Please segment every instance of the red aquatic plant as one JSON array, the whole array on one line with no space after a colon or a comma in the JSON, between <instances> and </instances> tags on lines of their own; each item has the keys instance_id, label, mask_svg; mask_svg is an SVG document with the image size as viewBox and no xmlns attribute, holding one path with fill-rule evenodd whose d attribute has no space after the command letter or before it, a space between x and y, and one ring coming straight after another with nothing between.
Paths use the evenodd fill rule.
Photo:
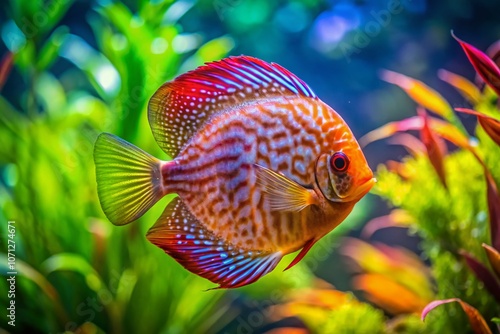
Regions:
<instances>
[{"instance_id":1,"label":"red aquatic plant","mask_svg":"<svg viewBox=\"0 0 500 334\"><path fill-rule=\"evenodd\" d=\"M467 79L461 76L448 71L444 69L440 69L438 72L438 77L452 86L469 102L472 104L476 104L480 101L481 97L481 93L477 86L475 85Z\"/></svg>"},{"instance_id":2,"label":"red aquatic plant","mask_svg":"<svg viewBox=\"0 0 500 334\"><path fill-rule=\"evenodd\" d=\"M384 228L391 227L398 227L407 228L414 221L412 217L404 210L400 209L393 209L388 215L377 217L367 222L362 231L361 230L361 235L364 239L368 239L377 231Z\"/></svg>"},{"instance_id":3,"label":"red aquatic plant","mask_svg":"<svg viewBox=\"0 0 500 334\"><path fill-rule=\"evenodd\" d=\"M5 54L0 62L0 90L1 90L7 79L10 72L12 68L13 62L13 54L9 52Z\"/></svg>"},{"instance_id":4,"label":"red aquatic plant","mask_svg":"<svg viewBox=\"0 0 500 334\"><path fill-rule=\"evenodd\" d=\"M496 119L492 117L467 108L455 108L456 111L477 116L478 122L485 131L490 137L494 141L500 146L500 120Z\"/></svg>"},{"instance_id":5,"label":"red aquatic plant","mask_svg":"<svg viewBox=\"0 0 500 334\"><path fill-rule=\"evenodd\" d=\"M468 58L471 63L479 76L483 79L485 83L489 86L500 96L500 70L493 60L484 53L470 44L467 43L461 40L452 33L452 35L459 43L462 47Z\"/></svg>"},{"instance_id":6,"label":"red aquatic plant","mask_svg":"<svg viewBox=\"0 0 500 334\"><path fill-rule=\"evenodd\" d=\"M426 318L427 314L435 308L441 305L449 303L458 302L464 311L467 315L472 328L475 334L481 334L493 334L492 333L486 322L478 310L473 307L467 303L457 298L450 298L452 299L440 300L436 300L430 303L426 306L422 312L421 317L422 321Z\"/></svg>"},{"instance_id":7,"label":"red aquatic plant","mask_svg":"<svg viewBox=\"0 0 500 334\"><path fill-rule=\"evenodd\" d=\"M446 153L446 147L442 139L433 132L430 127L430 122L425 110L420 106L417 110L418 115L422 118L423 122L420 132L421 139L424 144L426 148L428 157L442 184L447 189L446 180L446 174L444 168L444 156Z\"/></svg>"},{"instance_id":8,"label":"red aquatic plant","mask_svg":"<svg viewBox=\"0 0 500 334\"><path fill-rule=\"evenodd\" d=\"M486 193L491 240L491 246L483 244L489 263L493 271L471 254L463 250L459 250L456 255L461 257L477 278L483 282L484 286L496 300L500 302L500 199L497 184L495 180L475 145L444 98L431 88L419 81L391 71L383 71L382 79L400 87L418 104L417 115L403 120L387 124L365 135L360 141L362 145L403 132L413 130L419 131L422 142L425 147L425 154L439 177L442 184L446 187L445 151L442 143L443 139L455 145L460 148L471 152L483 169L486 186ZM500 96L500 70L494 60L478 49L452 35L459 42L477 73L494 92ZM479 105L483 98L480 90L467 79L445 70L439 70L439 77L454 87L470 102L474 105ZM486 322L475 308L457 298L443 300L437 300L428 304L422 311L422 320L434 308L445 303L458 302L467 314L474 332L479 333L491 333ZM479 124L493 141L500 146L500 121L497 117L470 109L462 108L455 108L457 112L469 114L476 116ZM412 155L422 157L418 153L422 152L420 142L406 139L398 141L407 148ZM371 224L368 230L368 234L379 228L399 224L389 216ZM496 60L500 59L500 43L496 49L490 52L495 54ZM441 116L444 120L428 116L426 110ZM399 165L397 170L403 169Z\"/></svg>"}]
</instances>

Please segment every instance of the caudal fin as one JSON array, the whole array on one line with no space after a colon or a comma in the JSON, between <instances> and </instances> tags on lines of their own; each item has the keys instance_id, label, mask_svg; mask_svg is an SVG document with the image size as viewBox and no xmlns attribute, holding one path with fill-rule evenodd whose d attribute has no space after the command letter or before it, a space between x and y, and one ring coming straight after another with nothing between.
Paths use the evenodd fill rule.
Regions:
<instances>
[{"instance_id":1,"label":"caudal fin","mask_svg":"<svg viewBox=\"0 0 500 334\"><path fill-rule=\"evenodd\" d=\"M162 188L161 161L157 159L135 146L113 135L103 132L97 139L94 149L94 158L96 169L97 189L102 209L110 221L116 225L125 225L139 218L164 195Z\"/></svg>"}]
</instances>

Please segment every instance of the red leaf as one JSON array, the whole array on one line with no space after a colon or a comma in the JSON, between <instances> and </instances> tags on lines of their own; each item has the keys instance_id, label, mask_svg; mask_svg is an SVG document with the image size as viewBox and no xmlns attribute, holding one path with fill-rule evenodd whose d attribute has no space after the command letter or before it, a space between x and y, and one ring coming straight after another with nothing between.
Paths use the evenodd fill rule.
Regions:
<instances>
[{"instance_id":1,"label":"red leaf","mask_svg":"<svg viewBox=\"0 0 500 334\"><path fill-rule=\"evenodd\" d=\"M310 332L306 328L292 327L280 327L278 328L274 328L264 333L266 334L309 334Z\"/></svg>"},{"instance_id":2,"label":"red leaf","mask_svg":"<svg viewBox=\"0 0 500 334\"><path fill-rule=\"evenodd\" d=\"M482 246L484 248L488 258L491 265L491 266L499 279L500 279L500 253L492 247L483 243Z\"/></svg>"},{"instance_id":3,"label":"red leaf","mask_svg":"<svg viewBox=\"0 0 500 334\"><path fill-rule=\"evenodd\" d=\"M497 66L500 66L500 40L499 40L490 45L486 51L487 56L492 59ZM484 82L481 77L477 74L476 75L475 80L476 86L480 86L484 84Z\"/></svg>"},{"instance_id":4,"label":"red leaf","mask_svg":"<svg viewBox=\"0 0 500 334\"><path fill-rule=\"evenodd\" d=\"M6 81L12 67L13 61L13 54L9 52L4 56L0 62L0 91Z\"/></svg>"},{"instance_id":5,"label":"red leaf","mask_svg":"<svg viewBox=\"0 0 500 334\"><path fill-rule=\"evenodd\" d=\"M353 280L353 285L355 289L363 291L366 299L393 315L416 313L420 313L428 301L424 299L413 291L409 289L405 286L387 276L373 273L357 275Z\"/></svg>"},{"instance_id":6,"label":"red leaf","mask_svg":"<svg viewBox=\"0 0 500 334\"><path fill-rule=\"evenodd\" d=\"M489 214L490 224L490 231L492 242L493 247L498 251L500 251L500 196L495 181L490 173L489 173L485 167L485 176L487 184L487 198Z\"/></svg>"},{"instance_id":7,"label":"red leaf","mask_svg":"<svg viewBox=\"0 0 500 334\"><path fill-rule=\"evenodd\" d=\"M500 146L500 121L494 118L489 116L470 109L464 108L455 108L456 111L473 115L477 117L478 121L481 126L490 137L494 141Z\"/></svg>"},{"instance_id":8,"label":"red leaf","mask_svg":"<svg viewBox=\"0 0 500 334\"><path fill-rule=\"evenodd\" d=\"M452 298L445 300L437 300L430 303L425 307L421 314L421 319L424 320L428 313L437 307L443 304L455 302L459 303L464 311L467 315L469 319L470 324L475 334L492 334L492 333L486 322L477 309L457 298Z\"/></svg>"},{"instance_id":9,"label":"red leaf","mask_svg":"<svg viewBox=\"0 0 500 334\"><path fill-rule=\"evenodd\" d=\"M499 40L490 45L486 51L486 54L494 61L497 66L500 66L500 40Z\"/></svg>"},{"instance_id":10,"label":"red leaf","mask_svg":"<svg viewBox=\"0 0 500 334\"><path fill-rule=\"evenodd\" d=\"M419 116L414 116L402 120L388 123L379 128L373 130L365 135L358 141L361 146L364 147L370 143L392 136L396 133L413 130L421 130L423 126L423 119ZM431 117L428 117L430 128L438 135L459 147L467 149L475 154L475 150L469 143L469 139L455 126L443 120Z\"/></svg>"},{"instance_id":11,"label":"red leaf","mask_svg":"<svg viewBox=\"0 0 500 334\"><path fill-rule=\"evenodd\" d=\"M368 133L361 138L360 138L359 142L362 147L367 145L372 142L389 137L393 135L398 132L402 132L412 130L420 130L423 125L423 121L421 117L417 116L413 116L399 121L390 122ZM432 121L434 122L448 124L448 123L439 119L433 118Z\"/></svg>"},{"instance_id":12,"label":"red leaf","mask_svg":"<svg viewBox=\"0 0 500 334\"><path fill-rule=\"evenodd\" d=\"M493 60L480 50L456 37L452 31L452 36L459 42L466 54L469 60L478 74L479 74L486 84L487 84L495 91L498 96L500 96L500 70Z\"/></svg>"},{"instance_id":13,"label":"red leaf","mask_svg":"<svg viewBox=\"0 0 500 334\"><path fill-rule=\"evenodd\" d=\"M500 63L500 40L498 40L488 47L486 53L498 66Z\"/></svg>"},{"instance_id":14,"label":"red leaf","mask_svg":"<svg viewBox=\"0 0 500 334\"><path fill-rule=\"evenodd\" d=\"M419 115L423 120L423 125L421 131L421 139L425 146L427 150L428 156L431 163L439 177L440 180L444 187L447 188L446 181L446 176L444 168L444 160L443 158L445 154L444 149L444 144L441 139L434 134L430 127L428 116L423 108L419 107L418 106L417 111Z\"/></svg>"},{"instance_id":15,"label":"red leaf","mask_svg":"<svg viewBox=\"0 0 500 334\"><path fill-rule=\"evenodd\" d=\"M483 283L485 287L499 303L500 301L500 285L496 279L487 267L480 262L472 255L464 251L459 251L460 255L462 255L470 269L474 272L475 276Z\"/></svg>"}]
</instances>

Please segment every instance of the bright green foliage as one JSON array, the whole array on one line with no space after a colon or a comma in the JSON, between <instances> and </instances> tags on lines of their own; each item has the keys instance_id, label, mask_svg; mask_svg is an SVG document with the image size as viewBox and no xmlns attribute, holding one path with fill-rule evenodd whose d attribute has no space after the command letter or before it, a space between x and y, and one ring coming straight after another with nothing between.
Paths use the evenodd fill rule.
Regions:
<instances>
[{"instance_id":1,"label":"bright green foliage","mask_svg":"<svg viewBox=\"0 0 500 334\"><path fill-rule=\"evenodd\" d=\"M183 55L187 51L172 48L173 39L185 37L175 23L179 17L168 16L169 23L160 22L171 5L171 1L142 2L136 14L120 3L98 5L89 17L89 23L94 29L100 50L95 50L79 37L69 34L67 27L61 26L46 36L70 5L72 1L52 2L65 5L45 17L49 20L29 34L23 27L23 18L49 10L42 1L12 1L14 18L25 34L25 40L15 55L15 68L25 76L27 89L19 111L0 95L0 161L6 186L0 186L0 220L16 220L16 266L18 271L16 297L16 332L53 332L74 331L85 322L91 322L104 332L183 332L202 333L215 331L231 320L231 316L224 316L232 298L223 291L203 292L214 285L188 272L145 239L145 232L153 223L171 197L163 200L139 222L123 228L113 227L104 217L97 198L94 165L92 156L95 137L102 131L117 133L158 156L159 152L147 124L146 103L156 88L173 77L181 66L194 67L206 61L218 59L227 53L234 43L229 37L223 37L207 42L200 36L192 36L192 46L200 50L189 58ZM65 57L83 71L73 68L57 77L49 69L59 56ZM95 92L85 90L88 85L79 85L78 80L89 80ZM7 293L0 295L0 305L7 305ZM6 238L0 238L0 248L7 251ZM6 291L6 280L1 279L0 290ZM2 261L2 274L6 272L6 261ZM7 319L3 316L0 325L5 328Z\"/></svg>"},{"instance_id":2,"label":"bright green foliage","mask_svg":"<svg viewBox=\"0 0 500 334\"><path fill-rule=\"evenodd\" d=\"M388 323L386 332L390 334L423 334L433 332L428 328L432 327L427 326L427 322L422 322L419 315L410 314L408 315L400 316L390 320Z\"/></svg>"},{"instance_id":3,"label":"bright green foliage","mask_svg":"<svg viewBox=\"0 0 500 334\"><path fill-rule=\"evenodd\" d=\"M345 303L336 310L332 311L323 327L316 333L344 333L348 334L367 333L380 334L385 333L385 319L382 311L364 303Z\"/></svg>"}]
</instances>

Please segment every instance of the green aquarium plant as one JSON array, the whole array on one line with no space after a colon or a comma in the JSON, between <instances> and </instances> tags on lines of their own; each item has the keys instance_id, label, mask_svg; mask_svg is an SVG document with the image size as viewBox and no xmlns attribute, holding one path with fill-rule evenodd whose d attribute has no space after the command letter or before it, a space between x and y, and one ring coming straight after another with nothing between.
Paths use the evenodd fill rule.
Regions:
<instances>
[{"instance_id":1,"label":"green aquarium plant","mask_svg":"<svg viewBox=\"0 0 500 334\"><path fill-rule=\"evenodd\" d=\"M475 115L478 121L474 137L470 137L461 125L455 113L442 96L421 82L394 72L383 71L383 79L402 88L418 103L417 116L389 124L366 135L362 140L365 145L372 141L394 135L401 131L415 130L420 132L420 141L416 137L400 136L394 137L393 141L406 146L412 154L400 163L393 162L379 168L377 193L412 217L411 222L404 222L413 231L421 236L424 255L429 258L437 289L436 301L430 303L422 310L422 318L427 317L428 327L440 333L463 331L470 319L471 329L477 333L491 333L494 320L500 313L500 277L498 273L500 258L500 197L498 191L500 176L500 112L496 105L500 91L500 71L492 59L471 45L457 39L485 85L482 91L464 78L444 70L440 71L440 77L456 88L473 105L474 109L456 108L457 112ZM393 218L392 222L378 223L367 228L371 231L399 222ZM455 306L441 306L427 316L436 307L455 301L466 311L461 314ZM448 154L443 140L449 141L459 148ZM427 111L440 115L442 119L427 116Z\"/></svg>"},{"instance_id":2,"label":"green aquarium plant","mask_svg":"<svg viewBox=\"0 0 500 334\"><path fill-rule=\"evenodd\" d=\"M0 74L0 87L8 82L9 72L21 78L24 89L18 96L0 95L0 168L2 179L0 186L0 217L2 221L15 221L15 230L11 239L15 241L16 299L16 327L7 326L8 318L2 317L0 327L20 332L157 332L215 332L235 316L226 311L234 297L222 291L202 292L210 287L210 283L190 275L148 242L144 236L149 224L135 224L129 228L112 228L100 209L97 197L92 151L95 139L102 130L117 133L141 145L158 151L146 122L145 110L149 96L161 83L170 79L178 72L224 56L234 44L230 37L224 36L207 41L203 34L185 34L178 21L190 7L173 9L173 1L138 2L135 11L118 2L98 2L86 16L95 33L97 49L58 22L73 5L72 1L11 1L8 10L10 17L3 28L10 53L2 59ZM142 221L154 221L163 208L159 206ZM2 259L7 259L7 238L1 238ZM0 296L0 305L8 305L7 293ZM53 65L65 63L64 71L54 70ZM2 276L10 271L2 260ZM6 280L2 279L0 290L7 291Z\"/></svg>"}]
</instances>

